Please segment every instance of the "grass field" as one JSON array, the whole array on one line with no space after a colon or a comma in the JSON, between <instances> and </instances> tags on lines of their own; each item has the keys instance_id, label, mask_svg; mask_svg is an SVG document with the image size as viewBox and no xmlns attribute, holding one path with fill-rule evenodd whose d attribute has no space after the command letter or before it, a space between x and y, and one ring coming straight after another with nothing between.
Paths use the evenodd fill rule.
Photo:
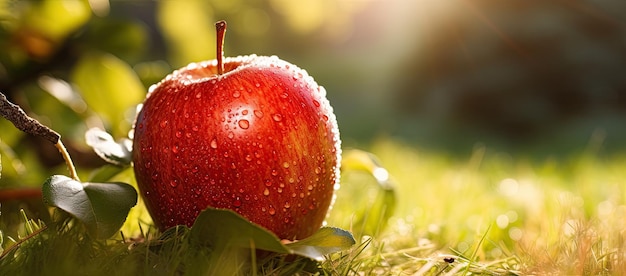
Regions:
<instances>
[{"instance_id":1,"label":"grass field","mask_svg":"<svg viewBox=\"0 0 626 276\"><path fill-rule=\"evenodd\" d=\"M569 158L519 159L478 145L470 157L465 159L417 149L389 139L382 139L373 143L369 149L389 172L395 186L395 204L393 214L386 225L377 204L381 191L371 175L350 170L344 172L336 203L328 218L328 225L352 230L358 244L351 249L331 255L320 264L322 274L337 275L517 275L535 274L574 275L618 275L626 270L626 248L625 244L626 208L625 200L626 158L617 155L606 157L597 154L591 149ZM133 246L115 241L90 241L75 237L76 231L68 231L64 237L43 236L23 244L17 251L30 257L0 267L12 271L20 271L19 266L48 263L47 271L55 266L104 273L97 266L103 266L127 274L146 273L148 265L173 267L191 257L176 239L185 239L177 236L170 251L160 248L156 254L154 248L137 241ZM301 259L289 264L282 259L257 259L258 270L242 265L239 271L243 274L277 274L298 272L308 276L310 262ZM123 229L128 243L130 234L139 232L137 220L146 220L146 214L139 208L131 214ZM52 259L50 252L66 252L70 259ZM161 270L164 275L177 274L175 270ZM121 175L121 179L133 176Z\"/></svg>"},{"instance_id":2,"label":"grass field","mask_svg":"<svg viewBox=\"0 0 626 276\"><path fill-rule=\"evenodd\" d=\"M465 160L435 153L424 152L387 140L375 142L371 149L396 180L398 198L396 211L389 223L389 229L374 241L382 272L393 274L416 273L437 274L452 270L466 273L466 264L473 268L469 271L491 274L519 273L524 274L589 275L599 274L618 275L626 271L625 241L626 211L625 200L626 158L617 156L602 157L592 148L568 158L547 157L542 160L518 159L505 153L493 152L484 147L476 147L471 157ZM443 261L447 254L464 256L451 264ZM349 198L340 192L338 202ZM427 271L425 265L438 264Z\"/></svg>"}]
</instances>

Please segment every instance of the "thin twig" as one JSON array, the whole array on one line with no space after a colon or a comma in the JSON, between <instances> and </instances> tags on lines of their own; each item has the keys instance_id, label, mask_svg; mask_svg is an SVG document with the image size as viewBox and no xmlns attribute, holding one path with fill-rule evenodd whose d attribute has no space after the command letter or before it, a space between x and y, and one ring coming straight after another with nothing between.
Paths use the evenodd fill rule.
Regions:
<instances>
[{"instance_id":1,"label":"thin twig","mask_svg":"<svg viewBox=\"0 0 626 276\"><path fill-rule=\"evenodd\" d=\"M70 173L72 179L79 181L74 164L71 159L69 154L60 139L62 137L58 133L28 116L21 107L10 102L2 92L0 92L0 115L11 122L15 127L24 132L36 136L41 137L52 143L60 152L64 159Z\"/></svg>"}]
</instances>

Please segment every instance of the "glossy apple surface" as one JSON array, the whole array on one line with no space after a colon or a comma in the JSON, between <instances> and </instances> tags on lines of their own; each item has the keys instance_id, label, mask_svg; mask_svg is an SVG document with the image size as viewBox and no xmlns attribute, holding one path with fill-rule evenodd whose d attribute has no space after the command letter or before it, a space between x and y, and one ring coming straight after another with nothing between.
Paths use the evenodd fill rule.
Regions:
<instances>
[{"instance_id":1,"label":"glossy apple surface","mask_svg":"<svg viewBox=\"0 0 626 276\"><path fill-rule=\"evenodd\" d=\"M152 87L136 119L134 130L133 161L136 178L141 194L156 225L162 230L177 225L192 226L197 215L208 206L231 209L285 239L302 239L314 233L322 224L333 200L334 190L339 186L340 140L336 120L323 89L303 70L276 57L252 56L225 58L223 74L218 75L217 60L195 63L174 72Z\"/></svg>"}]
</instances>

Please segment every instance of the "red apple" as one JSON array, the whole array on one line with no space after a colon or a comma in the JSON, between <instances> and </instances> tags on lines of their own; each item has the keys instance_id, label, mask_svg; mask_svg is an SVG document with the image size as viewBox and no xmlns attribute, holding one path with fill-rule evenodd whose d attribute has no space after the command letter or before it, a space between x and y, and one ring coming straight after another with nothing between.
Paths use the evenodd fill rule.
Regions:
<instances>
[{"instance_id":1,"label":"red apple","mask_svg":"<svg viewBox=\"0 0 626 276\"><path fill-rule=\"evenodd\" d=\"M222 59L222 42L225 26L223 22L218 22L218 59L190 64L170 74L157 84L152 86L135 123L134 130L133 161L136 178L141 194L156 225L162 230L177 225L192 226L200 211L208 207L232 209L251 221L264 227L283 239L302 239L314 233L323 223L338 186L341 153L338 126L324 89L320 86L303 70L274 56L270 57L253 55Z\"/></svg>"}]
</instances>

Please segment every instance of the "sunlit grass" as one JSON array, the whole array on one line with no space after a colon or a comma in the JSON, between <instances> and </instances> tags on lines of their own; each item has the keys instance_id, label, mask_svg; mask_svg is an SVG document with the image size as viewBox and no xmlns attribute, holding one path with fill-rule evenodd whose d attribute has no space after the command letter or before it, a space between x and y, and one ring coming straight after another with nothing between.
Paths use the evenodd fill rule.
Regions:
<instances>
[{"instance_id":1,"label":"sunlit grass","mask_svg":"<svg viewBox=\"0 0 626 276\"><path fill-rule=\"evenodd\" d=\"M518 159L505 153L493 152L479 145L470 157L466 159L418 150L386 139L375 143L370 150L377 155L397 182L398 206L389 228L373 243L384 244L378 257L390 263L385 271L396 273L411 263L416 271L423 272L418 267L447 254L458 255L455 259L477 269L483 267L487 273L511 273L517 271L528 273L586 274L615 274L626 269L624 246L626 219L626 207L624 203L626 171L626 159L621 156L604 157L589 151L567 158L547 157L541 160ZM441 268L441 261L439 267L427 271L436 275Z\"/></svg>"}]
</instances>

